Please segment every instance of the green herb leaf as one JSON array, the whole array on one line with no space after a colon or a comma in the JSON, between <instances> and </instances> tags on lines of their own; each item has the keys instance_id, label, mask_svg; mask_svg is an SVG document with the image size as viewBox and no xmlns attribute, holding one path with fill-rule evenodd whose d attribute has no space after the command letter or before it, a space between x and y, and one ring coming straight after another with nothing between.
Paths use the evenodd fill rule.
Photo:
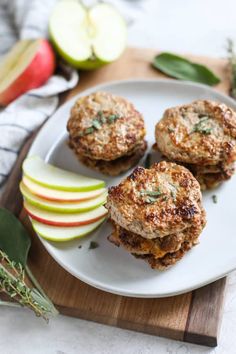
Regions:
<instances>
[{"instance_id":1,"label":"green herb leaf","mask_svg":"<svg viewBox=\"0 0 236 354\"><path fill-rule=\"evenodd\" d=\"M213 204L214 202L216 204L218 202L217 197L216 195L212 195Z\"/></svg>"},{"instance_id":2,"label":"green herb leaf","mask_svg":"<svg viewBox=\"0 0 236 354\"><path fill-rule=\"evenodd\" d=\"M99 247L99 244L97 242L93 241L91 241L89 247L89 249L95 249Z\"/></svg>"},{"instance_id":3,"label":"green herb leaf","mask_svg":"<svg viewBox=\"0 0 236 354\"><path fill-rule=\"evenodd\" d=\"M88 127L87 129L86 127L85 133L86 135L90 134L94 132L94 128L92 127Z\"/></svg>"},{"instance_id":4,"label":"green herb leaf","mask_svg":"<svg viewBox=\"0 0 236 354\"><path fill-rule=\"evenodd\" d=\"M25 229L18 219L11 213L7 209L0 208L0 248L3 252L7 254L11 261L18 263L22 263L21 264L24 268L26 265L28 254L31 243L30 237Z\"/></svg>"},{"instance_id":5,"label":"green herb leaf","mask_svg":"<svg viewBox=\"0 0 236 354\"><path fill-rule=\"evenodd\" d=\"M207 135L211 134L212 128L208 126L205 125L205 123L210 119L207 117L204 117L200 118L199 122L195 124L192 131L190 132L192 133L197 132Z\"/></svg>"},{"instance_id":6,"label":"green herb leaf","mask_svg":"<svg viewBox=\"0 0 236 354\"><path fill-rule=\"evenodd\" d=\"M111 123L118 119L119 117L119 116L114 114L109 116L108 117L108 121Z\"/></svg>"},{"instance_id":7,"label":"green herb leaf","mask_svg":"<svg viewBox=\"0 0 236 354\"><path fill-rule=\"evenodd\" d=\"M152 196L156 196L157 197L163 194L161 192L159 187L157 190L158 191L145 190L141 190L140 193L144 195Z\"/></svg>"},{"instance_id":8,"label":"green herb leaf","mask_svg":"<svg viewBox=\"0 0 236 354\"><path fill-rule=\"evenodd\" d=\"M92 123L93 127L97 130L101 129L102 127L100 123L97 119L94 119Z\"/></svg>"},{"instance_id":9,"label":"green herb leaf","mask_svg":"<svg viewBox=\"0 0 236 354\"><path fill-rule=\"evenodd\" d=\"M159 55L155 56L153 63L154 67L164 73L172 77L182 80L186 80L196 82L198 82L212 86L218 84L220 80L214 73L205 66L192 62L180 56L175 55L171 53L165 52Z\"/></svg>"}]
</instances>

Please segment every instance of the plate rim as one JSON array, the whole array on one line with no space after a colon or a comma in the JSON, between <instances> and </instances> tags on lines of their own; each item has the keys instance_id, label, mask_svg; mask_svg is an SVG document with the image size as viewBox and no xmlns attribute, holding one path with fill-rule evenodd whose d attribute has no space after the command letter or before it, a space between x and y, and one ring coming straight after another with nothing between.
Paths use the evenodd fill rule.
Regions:
<instances>
[{"instance_id":1,"label":"plate rim","mask_svg":"<svg viewBox=\"0 0 236 354\"><path fill-rule=\"evenodd\" d=\"M140 82L140 84L147 83L153 83L198 88L207 90L207 92L216 95L223 96L225 100L229 102L228 105L234 107L236 110L236 102L224 93L204 84L187 81L183 81L171 79L145 78L139 77L141 78L132 78L121 80L113 80L98 84L90 87L74 95L65 102L59 107L57 108L40 129L29 150L27 156L35 155L37 153L34 152L37 141L46 129L49 122L58 114L63 110L64 106L71 104L80 97L102 89L107 90L107 86L115 86L125 84L131 84ZM36 233L42 244L53 259L65 270L76 278L97 289L110 293L127 297L146 298L162 298L171 296L175 296L189 292L211 283L224 277L228 274L236 269L236 265L226 267L224 272L199 283L193 286L187 286L183 287L178 291L172 291L164 293L149 292L148 294L140 293L132 291L127 291L123 292L122 289L115 288L109 284L109 289L99 281L88 278L79 272L79 275L58 257L54 255L49 246L49 242L43 239ZM56 136L58 141L64 135L64 131L61 131L60 135ZM46 158L53 146L51 146L43 158L47 160Z\"/></svg>"}]
</instances>

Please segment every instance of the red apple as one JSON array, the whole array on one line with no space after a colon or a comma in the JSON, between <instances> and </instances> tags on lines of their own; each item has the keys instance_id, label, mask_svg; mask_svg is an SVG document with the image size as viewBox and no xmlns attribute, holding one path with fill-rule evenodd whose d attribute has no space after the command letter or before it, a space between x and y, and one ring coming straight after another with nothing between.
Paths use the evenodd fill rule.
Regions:
<instances>
[{"instance_id":1,"label":"red apple","mask_svg":"<svg viewBox=\"0 0 236 354\"><path fill-rule=\"evenodd\" d=\"M48 41L44 39L37 39L35 40L24 40L17 42L15 46L11 50L2 61L0 65L0 106L5 106L22 94L45 83L53 73L55 69L55 56L52 48Z\"/></svg>"}]
</instances>

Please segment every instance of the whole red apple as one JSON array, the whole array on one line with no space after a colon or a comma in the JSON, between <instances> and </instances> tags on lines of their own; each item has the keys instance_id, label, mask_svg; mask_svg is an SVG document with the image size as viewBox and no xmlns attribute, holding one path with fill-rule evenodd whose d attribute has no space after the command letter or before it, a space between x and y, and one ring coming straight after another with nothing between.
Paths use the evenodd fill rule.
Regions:
<instances>
[{"instance_id":1,"label":"whole red apple","mask_svg":"<svg viewBox=\"0 0 236 354\"><path fill-rule=\"evenodd\" d=\"M55 56L52 48L49 42L44 39L37 39L35 40L22 40L16 43L15 45L0 63L0 105L5 106L24 93L45 83L53 73L55 69Z\"/></svg>"}]
</instances>

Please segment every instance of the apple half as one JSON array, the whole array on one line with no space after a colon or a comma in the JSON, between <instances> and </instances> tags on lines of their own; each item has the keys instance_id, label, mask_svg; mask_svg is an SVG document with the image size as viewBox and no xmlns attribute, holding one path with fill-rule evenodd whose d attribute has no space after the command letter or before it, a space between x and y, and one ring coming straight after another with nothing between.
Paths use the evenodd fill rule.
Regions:
<instances>
[{"instance_id":1,"label":"apple half","mask_svg":"<svg viewBox=\"0 0 236 354\"><path fill-rule=\"evenodd\" d=\"M38 197L30 192L25 185L21 182L20 185L20 190L27 202L34 206L44 210L53 211L60 213L66 214L67 213L75 213L84 212L97 208L102 205L106 203L107 193L103 193L103 194L95 198L86 201L76 202L55 202L46 200L39 197Z\"/></svg>"},{"instance_id":2,"label":"apple half","mask_svg":"<svg viewBox=\"0 0 236 354\"><path fill-rule=\"evenodd\" d=\"M55 69L55 56L52 48L48 41L44 39L38 39L34 40L22 40L16 43L8 54L3 59L0 63L0 106L5 106L22 94L45 83L53 73Z\"/></svg>"},{"instance_id":3,"label":"apple half","mask_svg":"<svg viewBox=\"0 0 236 354\"><path fill-rule=\"evenodd\" d=\"M68 191L81 192L96 190L105 187L105 182L103 181L73 173L56 167L43 161L39 156L32 156L24 160L23 167L23 171L26 176L34 182L51 189Z\"/></svg>"},{"instance_id":4,"label":"apple half","mask_svg":"<svg viewBox=\"0 0 236 354\"><path fill-rule=\"evenodd\" d=\"M116 9L112 5L104 3L99 3L87 9L79 0L63 0L57 3L50 18L49 26L49 30L52 41L60 55L70 64L76 68L89 70L97 68L107 63L114 61L121 55L124 50L126 45L127 31L125 21Z\"/></svg>"},{"instance_id":5,"label":"apple half","mask_svg":"<svg viewBox=\"0 0 236 354\"><path fill-rule=\"evenodd\" d=\"M24 185L30 190L30 192L39 197L47 200L61 202L76 202L88 200L96 197L104 193L105 193L106 189L105 188L101 188L99 189L86 192L73 192L51 189L43 186L36 183L24 175L22 180Z\"/></svg>"},{"instance_id":6,"label":"apple half","mask_svg":"<svg viewBox=\"0 0 236 354\"><path fill-rule=\"evenodd\" d=\"M56 226L46 225L32 219L32 223L33 227L37 234L38 234L45 239L49 240L50 241L60 242L67 241L82 237L90 233L96 229L105 219L105 218L100 219L100 220L90 224L81 226L70 227L66 227Z\"/></svg>"}]
</instances>

